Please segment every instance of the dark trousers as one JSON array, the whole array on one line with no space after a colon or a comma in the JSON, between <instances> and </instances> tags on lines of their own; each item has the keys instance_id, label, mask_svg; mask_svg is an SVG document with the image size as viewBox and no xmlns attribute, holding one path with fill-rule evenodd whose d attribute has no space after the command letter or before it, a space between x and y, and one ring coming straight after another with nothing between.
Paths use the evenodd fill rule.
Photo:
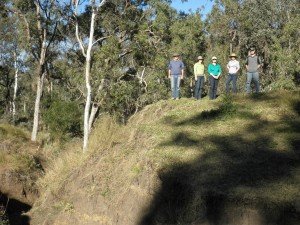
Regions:
<instances>
[{"instance_id":1,"label":"dark trousers","mask_svg":"<svg viewBox=\"0 0 300 225\"><path fill-rule=\"evenodd\" d=\"M232 89L233 93L237 93L237 84L236 86L237 80L237 74L228 74L226 82L226 93L228 94L230 90L230 84L232 81Z\"/></svg>"},{"instance_id":2,"label":"dark trousers","mask_svg":"<svg viewBox=\"0 0 300 225\"><path fill-rule=\"evenodd\" d=\"M210 86L209 98L212 99L216 99L218 84L219 80L214 78L215 77L209 76Z\"/></svg>"},{"instance_id":3,"label":"dark trousers","mask_svg":"<svg viewBox=\"0 0 300 225\"><path fill-rule=\"evenodd\" d=\"M204 76L197 76L197 80L195 86L194 95L196 99L201 99L202 95L202 91L204 83Z\"/></svg>"}]
</instances>

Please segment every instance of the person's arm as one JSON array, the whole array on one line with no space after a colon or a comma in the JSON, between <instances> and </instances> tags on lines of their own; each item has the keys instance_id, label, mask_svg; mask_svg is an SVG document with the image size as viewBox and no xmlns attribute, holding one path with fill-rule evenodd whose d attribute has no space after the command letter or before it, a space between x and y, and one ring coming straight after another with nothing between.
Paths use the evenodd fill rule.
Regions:
<instances>
[{"instance_id":1,"label":"person's arm","mask_svg":"<svg viewBox=\"0 0 300 225\"><path fill-rule=\"evenodd\" d=\"M196 74L197 70L197 64L194 64L194 73L195 81L197 81L197 72Z\"/></svg>"},{"instance_id":2,"label":"person's arm","mask_svg":"<svg viewBox=\"0 0 300 225\"><path fill-rule=\"evenodd\" d=\"M221 77L222 70L220 64L218 64L218 75L214 78L219 79L220 75Z\"/></svg>"},{"instance_id":3,"label":"person's arm","mask_svg":"<svg viewBox=\"0 0 300 225\"><path fill-rule=\"evenodd\" d=\"M211 69L211 64L208 65L208 70L207 70L209 75L213 76Z\"/></svg>"},{"instance_id":4,"label":"person's arm","mask_svg":"<svg viewBox=\"0 0 300 225\"><path fill-rule=\"evenodd\" d=\"M168 68L168 78L171 78L171 63L169 63Z\"/></svg>"}]
</instances>

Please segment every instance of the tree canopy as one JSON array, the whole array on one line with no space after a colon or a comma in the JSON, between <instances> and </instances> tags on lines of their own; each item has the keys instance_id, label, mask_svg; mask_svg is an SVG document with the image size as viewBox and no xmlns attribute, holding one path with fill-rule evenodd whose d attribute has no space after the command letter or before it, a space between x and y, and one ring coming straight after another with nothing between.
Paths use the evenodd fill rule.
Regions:
<instances>
[{"instance_id":1,"label":"tree canopy","mask_svg":"<svg viewBox=\"0 0 300 225\"><path fill-rule=\"evenodd\" d=\"M182 92L185 97L190 97L190 82L193 77L193 66L198 55L205 56L205 66L210 60L211 56L216 55L220 60L221 66L225 68L230 53L236 52L243 67L250 46L255 46L259 55L263 59L262 78L262 87L264 91L279 89L296 89L299 85L300 65L299 61L300 43L300 4L298 0L216 0L210 13L204 19L201 15L201 9L188 13L177 11L171 7L171 1L145 0L86 1L20 0L6 0L0 2L0 106L0 114L1 118L17 124L21 123L31 128L34 118L41 117L38 129L44 129L61 134L82 135L82 123L80 119L83 115L87 95L84 74L86 62L78 39L82 41L82 45L88 46L90 27L93 12L96 12L95 23L91 53L90 75L91 95L91 107L96 107L95 119L105 113L109 113L119 121L125 123L129 117L146 105L169 97L170 84L167 78L167 64L173 52L179 52L186 66L186 74ZM75 16L74 3L78 3L78 13ZM64 126L59 127L56 121L64 121ZM39 112L35 111L40 96ZM76 129L70 129L74 126L73 116L76 120ZM75 34L77 27L79 32L77 39ZM241 80L240 91L243 91L243 85ZM61 107L61 113L54 113ZM95 8L97 4L102 4L100 8ZM243 80L245 71L240 74ZM221 93L225 84L221 84Z\"/></svg>"}]
</instances>

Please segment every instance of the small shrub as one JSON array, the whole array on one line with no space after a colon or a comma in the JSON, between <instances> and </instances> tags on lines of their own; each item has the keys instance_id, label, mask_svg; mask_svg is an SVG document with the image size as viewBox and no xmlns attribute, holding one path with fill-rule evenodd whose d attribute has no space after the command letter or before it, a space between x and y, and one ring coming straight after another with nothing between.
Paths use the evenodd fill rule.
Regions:
<instances>
[{"instance_id":1,"label":"small shrub","mask_svg":"<svg viewBox=\"0 0 300 225\"><path fill-rule=\"evenodd\" d=\"M70 135L72 136L76 136L81 135L81 113L77 104L72 102L67 102L58 100L53 102L52 103L44 115L44 120L48 127L49 127L50 133L52 137L61 139L65 138Z\"/></svg>"},{"instance_id":2,"label":"small shrub","mask_svg":"<svg viewBox=\"0 0 300 225\"><path fill-rule=\"evenodd\" d=\"M222 100L222 104L220 108L221 113L222 111L222 116L226 117L231 116L235 114L237 110L237 106L233 103L233 97L230 95L226 95Z\"/></svg>"},{"instance_id":3,"label":"small shrub","mask_svg":"<svg viewBox=\"0 0 300 225\"><path fill-rule=\"evenodd\" d=\"M294 81L291 79L284 77L283 77L279 79L269 85L266 89L270 91L275 90L294 90L296 89L296 85Z\"/></svg>"}]
</instances>

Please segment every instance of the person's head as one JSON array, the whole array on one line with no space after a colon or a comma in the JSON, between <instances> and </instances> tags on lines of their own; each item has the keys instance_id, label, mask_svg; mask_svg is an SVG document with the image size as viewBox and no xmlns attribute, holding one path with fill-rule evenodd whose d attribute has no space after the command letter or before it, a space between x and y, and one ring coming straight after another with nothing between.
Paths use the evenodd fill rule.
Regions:
<instances>
[{"instance_id":1,"label":"person's head","mask_svg":"<svg viewBox=\"0 0 300 225\"><path fill-rule=\"evenodd\" d=\"M254 47L250 47L249 52L250 50L250 55L255 55L255 48Z\"/></svg>"},{"instance_id":2,"label":"person's head","mask_svg":"<svg viewBox=\"0 0 300 225\"><path fill-rule=\"evenodd\" d=\"M179 60L180 54L178 53L174 53L173 56L174 61L175 60Z\"/></svg>"},{"instance_id":3,"label":"person's head","mask_svg":"<svg viewBox=\"0 0 300 225\"><path fill-rule=\"evenodd\" d=\"M218 57L214 56L211 58L212 62L213 63L217 63L217 58Z\"/></svg>"},{"instance_id":4,"label":"person's head","mask_svg":"<svg viewBox=\"0 0 300 225\"><path fill-rule=\"evenodd\" d=\"M229 57L230 57L231 60L235 60L237 57L238 56L234 53L231 53Z\"/></svg>"},{"instance_id":5,"label":"person's head","mask_svg":"<svg viewBox=\"0 0 300 225\"><path fill-rule=\"evenodd\" d=\"M198 62L203 63L203 57L202 56L198 56L198 58L197 56Z\"/></svg>"}]
</instances>

